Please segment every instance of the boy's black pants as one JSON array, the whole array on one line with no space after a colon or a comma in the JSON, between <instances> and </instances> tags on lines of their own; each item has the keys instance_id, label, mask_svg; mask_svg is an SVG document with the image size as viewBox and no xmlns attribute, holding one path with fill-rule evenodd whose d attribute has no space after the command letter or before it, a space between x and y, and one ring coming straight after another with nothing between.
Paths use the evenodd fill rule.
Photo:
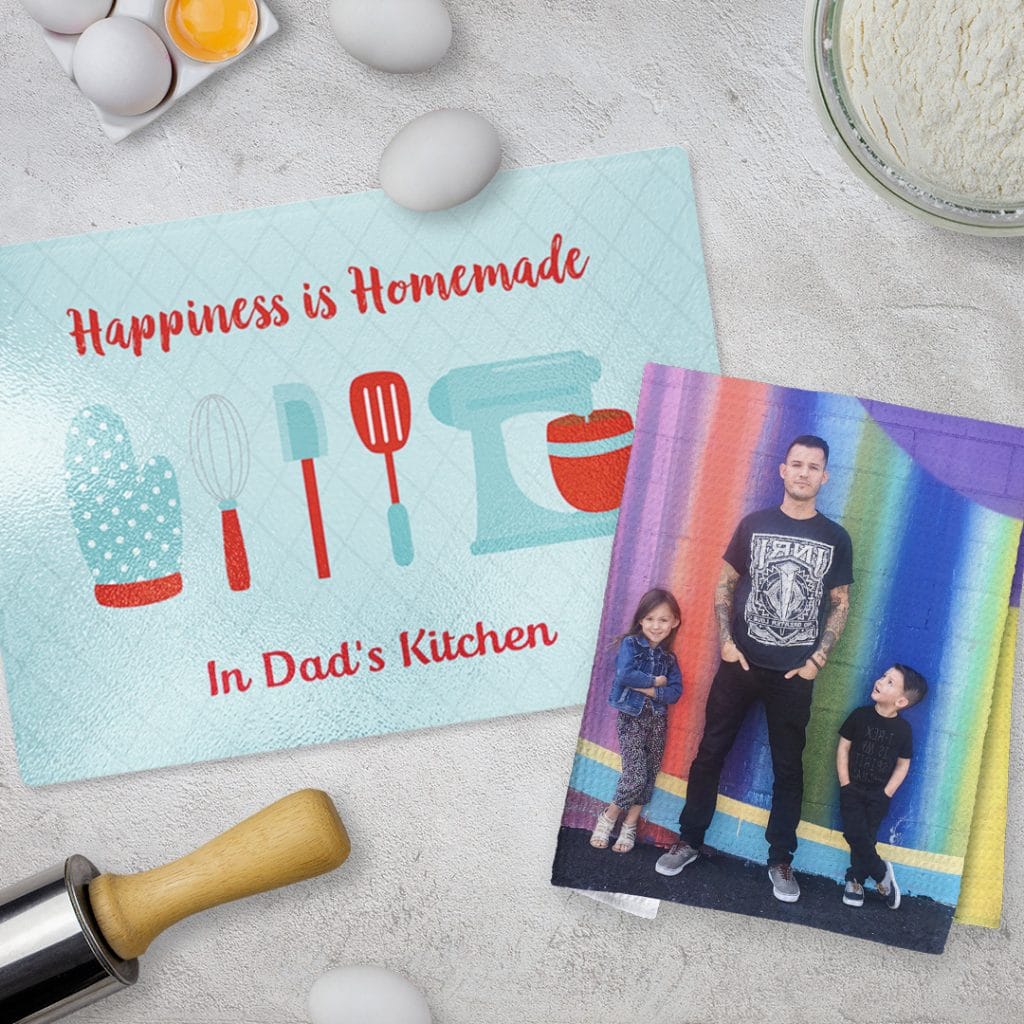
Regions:
<instances>
[{"instance_id":1,"label":"boy's black pants","mask_svg":"<svg viewBox=\"0 0 1024 1024\"><path fill-rule=\"evenodd\" d=\"M803 792L803 770L802 759L811 707L813 681L796 676L785 680L785 673L752 666L745 671L739 663L721 662L708 694L704 732L687 780L687 797L680 819L680 838L695 848L699 848L715 813L721 769L751 704L758 700L764 703L774 776L772 804L766 835L769 846L768 864L791 863L797 844L796 829L799 822Z\"/></svg>"},{"instance_id":2,"label":"boy's black pants","mask_svg":"<svg viewBox=\"0 0 1024 1024\"><path fill-rule=\"evenodd\" d=\"M884 879L887 868L875 849L879 827L888 812L890 801L882 788L867 788L854 783L840 787L840 809L844 837L851 848L851 865L846 874L846 879L863 884L869 876L880 882Z\"/></svg>"}]
</instances>

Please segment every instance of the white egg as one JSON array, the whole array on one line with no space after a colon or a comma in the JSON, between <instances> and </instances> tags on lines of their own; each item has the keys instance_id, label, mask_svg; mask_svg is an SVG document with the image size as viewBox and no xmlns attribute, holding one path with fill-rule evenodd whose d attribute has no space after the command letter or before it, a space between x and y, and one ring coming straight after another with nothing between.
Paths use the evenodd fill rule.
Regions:
<instances>
[{"instance_id":1,"label":"white egg","mask_svg":"<svg viewBox=\"0 0 1024 1024\"><path fill-rule=\"evenodd\" d=\"M308 1010L312 1024L431 1024L431 1014L427 1003L420 990L401 975L385 968L369 965L353 965L328 971L313 984L308 999Z\"/></svg>"},{"instance_id":2,"label":"white egg","mask_svg":"<svg viewBox=\"0 0 1024 1024\"><path fill-rule=\"evenodd\" d=\"M501 158L501 144L495 128L482 116L466 110L447 109L431 112L416 118L398 132L384 150L379 165L380 184L387 195L398 204L416 211L434 211L450 208L471 199L483 189L498 170Z\"/></svg>"},{"instance_id":3,"label":"white egg","mask_svg":"<svg viewBox=\"0 0 1024 1024\"><path fill-rule=\"evenodd\" d=\"M107 113L126 116L143 113L155 107L167 93L172 79L172 64L166 47L158 35L142 22L129 17L115 16L92 24L80 36L72 55L72 71L74 79L85 96Z\"/></svg>"},{"instance_id":4,"label":"white egg","mask_svg":"<svg viewBox=\"0 0 1024 1024\"><path fill-rule=\"evenodd\" d=\"M66 34L77 34L93 23L104 17L110 12L114 0L22 0L23 5L31 17L44 28L57 33Z\"/></svg>"},{"instance_id":5,"label":"white egg","mask_svg":"<svg viewBox=\"0 0 1024 1024\"><path fill-rule=\"evenodd\" d=\"M330 14L332 28L341 45L355 58L376 69L396 73L408 73L424 71L440 61L448 50L452 35L452 24L446 8L439 0L332 0Z\"/></svg>"}]
</instances>

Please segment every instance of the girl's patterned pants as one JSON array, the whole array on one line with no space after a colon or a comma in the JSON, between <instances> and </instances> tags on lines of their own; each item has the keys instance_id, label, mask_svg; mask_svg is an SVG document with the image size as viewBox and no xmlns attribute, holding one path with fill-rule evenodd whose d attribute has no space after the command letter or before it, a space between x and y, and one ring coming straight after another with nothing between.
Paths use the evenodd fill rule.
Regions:
<instances>
[{"instance_id":1,"label":"girl's patterned pants","mask_svg":"<svg viewBox=\"0 0 1024 1024\"><path fill-rule=\"evenodd\" d=\"M644 805L651 799L657 774L660 768L665 743L666 727L666 715L656 715L647 702L638 716L632 716L620 711L617 715L617 729L623 769L612 801L620 808L627 808L636 804Z\"/></svg>"}]
</instances>

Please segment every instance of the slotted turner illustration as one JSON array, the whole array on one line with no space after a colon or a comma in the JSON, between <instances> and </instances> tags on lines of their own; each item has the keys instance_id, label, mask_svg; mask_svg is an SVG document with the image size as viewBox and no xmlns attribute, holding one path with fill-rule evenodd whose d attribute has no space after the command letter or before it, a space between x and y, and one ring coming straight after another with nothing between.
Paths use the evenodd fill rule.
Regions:
<instances>
[{"instance_id":1,"label":"slotted turner illustration","mask_svg":"<svg viewBox=\"0 0 1024 1024\"><path fill-rule=\"evenodd\" d=\"M412 562L414 554L408 514L400 499L393 454L404 447L408 439L411 420L410 398L406 382L400 374L390 371L376 371L357 376L350 385L350 409L359 436L364 446L371 452L384 455L391 501L387 517L393 555L397 565L406 566Z\"/></svg>"}]
</instances>

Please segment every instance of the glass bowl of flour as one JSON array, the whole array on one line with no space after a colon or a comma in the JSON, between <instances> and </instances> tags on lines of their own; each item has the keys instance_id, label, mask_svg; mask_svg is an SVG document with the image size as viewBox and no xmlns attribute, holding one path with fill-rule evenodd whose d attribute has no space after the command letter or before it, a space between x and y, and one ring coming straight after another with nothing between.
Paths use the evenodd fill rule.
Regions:
<instances>
[{"instance_id":1,"label":"glass bowl of flour","mask_svg":"<svg viewBox=\"0 0 1024 1024\"><path fill-rule=\"evenodd\" d=\"M807 64L812 96L831 138L858 175L890 202L926 220L954 230L980 234L1024 234L1024 0L809 0L805 35Z\"/></svg>"}]
</instances>

